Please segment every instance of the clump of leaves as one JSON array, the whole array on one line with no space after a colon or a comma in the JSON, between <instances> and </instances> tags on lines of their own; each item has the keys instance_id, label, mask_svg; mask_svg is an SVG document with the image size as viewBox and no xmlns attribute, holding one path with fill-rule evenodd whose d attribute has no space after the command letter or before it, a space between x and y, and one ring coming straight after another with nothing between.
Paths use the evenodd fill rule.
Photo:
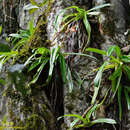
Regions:
<instances>
[{"instance_id":1,"label":"clump of leaves","mask_svg":"<svg viewBox=\"0 0 130 130\"><path fill-rule=\"evenodd\" d=\"M83 52L84 50L90 41L91 29L90 22L89 24L88 17L93 16L99 16L100 14L101 13L95 10L97 10L111 5L109 4L102 4L104 5L100 5L86 11L85 9L80 8L77 6L71 6L62 10L56 17L55 24L55 29L57 28L58 22L59 19L58 19L60 15L64 13L68 10L74 9L77 11L73 13L71 13L69 14L64 16L62 20L63 24L64 23L62 27L61 31L70 23L74 21L79 21L77 20L82 19L85 26L86 30L88 34L88 40L86 45L84 49L83 48Z\"/></svg>"},{"instance_id":2,"label":"clump of leaves","mask_svg":"<svg viewBox=\"0 0 130 130\"><path fill-rule=\"evenodd\" d=\"M74 128L89 127L90 127L98 123L105 123L112 124L116 124L116 121L112 119L106 118L98 118L100 119L91 120L92 114L95 113L98 108L100 108L101 104L102 105L105 100L107 96L107 93L104 98L101 102L101 103L93 105L88 108L86 113L84 113L86 114L82 116L77 114L70 114L59 117L58 120L64 117L72 117L77 118L72 122L71 123L69 129L70 130L72 130Z\"/></svg>"},{"instance_id":3,"label":"clump of leaves","mask_svg":"<svg viewBox=\"0 0 130 130\"><path fill-rule=\"evenodd\" d=\"M65 84L66 80L67 82L69 87L69 91L71 92L73 88L73 84L71 74L71 72L68 66L67 66L63 55L60 51L60 47L59 46L55 46L57 47L51 49L51 50L48 49L43 47L32 50L33 54L28 59L25 63L24 65L27 66L25 65L31 64L28 71L30 71L37 67L38 67L36 74L33 76L33 80L29 83L29 85L35 83L38 79L41 73L44 68L44 67L49 61L49 68L48 77L46 81L46 84L48 84L52 77L53 72L55 64L57 63L55 62L59 62L60 64L60 66L62 78Z\"/></svg>"},{"instance_id":4,"label":"clump of leaves","mask_svg":"<svg viewBox=\"0 0 130 130\"><path fill-rule=\"evenodd\" d=\"M95 101L98 94L98 93L100 86L103 72L106 70L111 69L115 71L110 75L109 80L113 81L112 82L112 85L113 95L111 99L111 101L113 100L117 92L118 92L118 100L120 113L119 114L120 119L121 121L122 114L121 97L122 90L124 89L124 91L128 107L129 110L130 108L130 98L128 92L129 94L129 87L123 86L122 87L121 80L122 78L123 80L122 74L124 74L128 80L129 83L130 81L130 55L122 55L119 47L114 45L115 46L110 46L107 51L106 53L106 51L94 48L88 48L85 50L97 53L105 56L108 57L107 59L99 69L96 76L94 80L95 89L92 101L92 103L93 105ZM116 55L116 56L114 55L115 53Z\"/></svg>"},{"instance_id":5,"label":"clump of leaves","mask_svg":"<svg viewBox=\"0 0 130 130\"><path fill-rule=\"evenodd\" d=\"M38 79L45 65L48 63L49 59L50 51L46 48L40 48L32 50L33 53L28 59L25 63L24 66L25 66L31 63L30 67L29 67L28 71L30 71L39 66L39 68L38 68L36 73L33 77L33 80L28 84L32 84L35 83Z\"/></svg>"},{"instance_id":6,"label":"clump of leaves","mask_svg":"<svg viewBox=\"0 0 130 130\"><path fill-rule=\"evenodd\" d=\"M12 39L13 49L12 47L11 51L6 52L2 52L1 50L0 54L0 71L1 71L3 64L7 62L9 59L14 59L11 61L14 61L15 57L19 55L20 48L26 43L27 43L30 38L33 34L35 30L34 27L33 21L32 19L29 23L30 28L28 29L30 30L20 30L20 33L15 33L8 35L14 39Z\"/></svg>"}]
</instances>

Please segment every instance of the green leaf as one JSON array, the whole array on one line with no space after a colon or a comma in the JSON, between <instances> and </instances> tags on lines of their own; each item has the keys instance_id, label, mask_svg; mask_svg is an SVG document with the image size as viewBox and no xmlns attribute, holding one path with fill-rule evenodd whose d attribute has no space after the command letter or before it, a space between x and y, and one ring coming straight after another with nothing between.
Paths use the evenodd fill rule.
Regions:
<instances>
[{"instance_id":1,"label":"green leaf","mask_svg":"<svg viewBox=\"0 0 130 130\"><path fill-rule=\"evenodd\" d=\"M77 13L73 13L71 14L70 14L66 16L64 16L63 21L63 22L67 20L67 19L71 17L71 18L77 16L79 14Z\"/></svg>"},{"instance_id":2,"label":"green leaf","mask_svg":"<svg viewBox=\"0 0 130 130\"><path fill-rule=\"evenodd\" d=\"M91 114L95 111L98 105L96 103L88 112L86 116L86 120L88 121L89 124L90 120Z\"/></svg>"},{"instance_id":3,"label":"green leaf","mask_svg":"<svg viewBox=\"0 0 130 130\"><path fill-rule=\"evenodd\" d=\"M6 81L4 79L0 78L0 84L4 86L6 83Z\"/></svg>"},{"instance_id":4,"label":"green leaf","mask_svg":"<svg viewBox=\"0 0 130 130\"><path fill-rule=\"evenodd\" d=\"M130 98L128 92L129 91L125 88L124 90L125 96L127 103L128 110L130 110Z\"/></svg>"},{"instance_id":5,"label":"green leaf","mask_svg":"<svg viewBox=\"0 0 130 130\"><path fill-rule=\"evenodd\" d=\"M75 119L74 121L70 123L70 127L69 130L73 130L73 129L76 124L76 123L80 121L80 119Z\"/></svg>"},{"instance_id":6,"label":"green leaf","mask_svg":"<svg viewBox=\"0 0 130 130\"><path fill-rule=\"evenodd\" d=\"M122 87L123 86L119 85L118 90L118 99L119 111L119 118L121 122L122 115L122 111L121 98Z\"/></svg>"},{"instance_id":7,"label":"green leaf","mask_svg":"<svg viewBox=\"0 0 130 130\"><path fill-rule=\"evenodd\" d=\"M117 82L115 90L113 96L111 97L111 101L109 102L112 102L114 98L119 87L122 75L122 72L121 72L117 80Z\"/></svg>"},{"instance_id":8,"label":"green leaf","mask_svg":"<svg viewBox=\"0 0 130 130\"><path fill-rule=\"evenodd\" d=\"M45 59L37 71L38 72L34 75L33 80L28 84L31 85L29 84L34 84L38 79L44 67L47 63L49 60L50 59Z\"/></svg>"},{"instance_id":9,"label":"green leaf","mask_svg":"<svg viewBox=\"0 0 130 130\"><path fill-rule=\"evenodd\" d=\"M105 67L108 63L109 62L105 62L100 68L94 80L94 86L95 84L94 90L94 94L92 98L92 102L90 103L94 104L95 101L98 94L99 89L102 77L102 74Z\"/></svg>"},{"instance_id":10,"label":"green leaf","mask_svg":"<svg viewBox=\"0 0 130 130\"><path fill-rule=\"evenodd\" d=\"M104 4L100 5L88 10L87 12L88 12L100 9L106 7L111 6L111 4L107 3L109 4Z\"/></svg>"},{"instance_id":11,"label":"green leaf","mask_svg":"<svg viewBox=\"0 0 130 130\"><path fill-rule=\"evenodd\" d=\"M67 67L66 76L68 87L69 85L69 92L71 93L73 89L73 82L71 74L71 72L68 66Z\"/></svg>"},{"instance_id":12,"label":"green leaf","mask_svg":"<svg viewBox=\"0 0 130 130\"><path fill-rule=\"evenodd\" d=\"M112 55L112 53L115 49L116 46L111 46L108 48L107 55L108 57Z\"/></svg>"},{"instance_id":13,"label":"green leaf","mask_svg":"<svg viewBox=\"0 0 130 130\"><path fill-rule=\"evenodd\" d=\"M125 86L126 90L127 88L128 93L130 93L130 87L129 86Z\"/></svg>"},{"instance_id":14,"label":"green leaf","mask_svg":"<svg viewBox=\"0 0 130 130\"><path fill-rule=\"evenodd\" d=\"M128 55L125 55L121 56L121 61L125 62L126 63L130 63L130 56L129 55L127 56Z\"/></svg>"},{"instance_id":15,"label":"green leaf","mask_svg":"<svg viewBox=\"0 0 130 130\"><path fill-rule=\"evenodd\" d=\"M42 47L40 49L39 47L36 51L36 54L46 55L45 56L49 54L50 53L49 49Z\"/></svg>"},{"instance_id":16,"label":"green leaf","mask_svg":"<svg viewBox=\"0 0 130 130\"><path fill-rule=\"evenodd\" d=\"M120 65L109 78L109 80L113 80L120 76L120 75L122 71L122 66Z\"/></svg>"},{"instance_id":17,"label":"green leaf","mask_svg":"<svg viewBox=\"0 0 130 130\"><path fill-rule=\"evenodd\" d=\"M115 124L116 124L116 121L112 119L106 118L102 118L95 120L91 122L93 124L102 123Z\"/></svg>"},{"instance_id":18,"label":"green leaf","mask_svg":"<svg viewBox=\"0 0 130 130\"><path fill-rule=\"evenodd\" d=\"M52 48L50 58L50 65L49 72L49 76L51 76L53 71L55 59L56 59L56 55L58 51L58 46L54 47L56 48Z\"/></svg>"},{"instance_id":19,"label":"green leaf","mask_svg":"<svg viewBox=\"0 0 130 130\"><path fill-rule=\"evenodd\" d=\"M123 65L123 68L125 73L129 80L130 80L130 67L126 65Z\"/></svg>"},{"instance_id":20,"label":"green leaf","mask_svg":"<svg viewBox=\"0 0 130 130\"><path fill-rule=\"evenodd\" d=\"M0 59L0 72L1 72L4 62L5 58L4 57L1 61Z\"/></svg>"},{"instance_id":21,"label":"green leaf","mask_svg":"<svg viewBox=\"0 0 130 130\"><path fill-rule=\"evenodd\" d=\"M78 53L68 52L63 54L66 55L71 55L82 56L87 57L91 59L97 60L97 58L93 56L82 53Z\"/></svg>"},{"instance_id":22,"label":"green leaf","mask_svg":"<svg viewBox=\"0 0 130 130\"><path fill-rule=\"evenodd\" d=\"M23 9L25 10L38 9L39 7L35 5L32 5L31 3L27 5L25 5Z\"/></svg>"},{"instance_id":23,"label":"green leaf","mask_svg":"<svg viewBox=\"0 0 130 130\"><path fill-rule=\"evenodd\" d=\"M116 78L112 80L112 91L115 92L116 88L117 81Z\"/></svg>"},{"instance_id":24,"label":"green leaf","mask_svg":"<svg viewBox=\"0 0 130 130\"><path fill-rule=\"evenodd\" d=\"M108 63L109 62L105 62L100 68L94 80L94 83L95 87L99 87L100 85L101 80L103 71L105 67Z\"/></svg>"},{"instance_id":25,"label":"green leaf","mask_svg":"<svg viewBox=\"0 0 130 130\"><path fill-rule=\"evenodd\" d=\"M107 53L104 51L99 49L93 48L87 48L86 51L94 52L99 54L107 56Z\"/></svg>"},{"instance_id":26,"label":"green leaf","mask_svg":"<svg viewBox=\"0 0 130 130\"><path fill-rule=\"evenodd\" d=\"M2 26L0 26L0 35L2 32Z\"/></svg>"},{"instance_id":27,"label":"green leaf","mask_svg":"<svg viewBox=\"0 0 130 130\"><path fill-rule=\"evenodd\" d=\"M64 57L60 52L59 58L60 66L62 78L65 83L66 81L66 65Z\"/></svg>"},{"instance_id":28,"label":"green leaf","mask_svg":"<svg viewBox=\"0 0 130 130\"><path fill-rule=\"evenodd\" d=\"M58 19L59 21L59 16L65 12L67 10L65 9L64 9L60 11L56 17L54 24L55 31L56 29L57 31Z\"/></svg>"},{"instance_id":29,"label":"green leaf","mask_svg":"<svg viewBox=\"0 0 130 130\"><path fill-rule=\"evenodd\" d=\"M23 38L21 34L9 34L9 36L17 38Z\"/></svg>"},{"instance_id":30,"label":"green leaf","mask_svg":"<svg viewBox=\"0 0 130 130\"><path fill-rule=\"evenodd\" d=\"M32 20L30 20L29 25L29 30L31 35L33 35L34 31L34 21Z\"/></svg>"},{"instance_id":31,"label":"green leaf","mask_svg":"<svg viewBox=\"0 0 130 130\"><path fill-rule=\"evenodd\" d=\"M100 15L101 12L100 12L94 11L96 12L86 12L87 15L94 15L95 16Z\"/></svg>"},{"instance_id":32,"label":"green leaf","mask_svg":"<svg viewBox=\"0 0 130 130\"><path fill-rule=\"evenodd\" d=\"M83 21L88 34L88 37L87 46L90 40L91 31L91 27L87 19L87 16L85 12L84 12L83 16L84 14ZM86 48L85 47L85 49L86 49Z\"/></svg>"},{"instance_id":33,"label":"green leaf","mask_svg":"<svg viewBox=\"0 0 130 130\"><path fill-rule=\"evenodd\" d=\"M65 115L58 118L58 120L59 120L64 117L73 117L77 118L84 123L87 123L87 121L81 116L77 114L67 114L69 115Z\"/></svg>"},{"instance_id":34,"label":"green leaf","mask_svg":"<svg viewBox=\"0 0 130 130\"><path fill-rule=\"evenodd\" d=\"M31 71L32 70L40 64L42 63L38 61L40 60L39 59L35 61L34 61L29 68L28 72L29 71Z\"/></svg>"},{"instance_id":35,"label":"green leaf","mask_svg":"<svg viewBox=\"0 0 130 130\"><path fill-rule=\"evenodd\" d=\"M116 45L115 50L115 51L118 57L122 56L121 55L121 51L118 45L117 47Z\"/></svg>"},{"instance_id":36,"label":"green leaf","mask_svg":"<svg viewBox=\"0 0 130 130\"><path fill-rule=\"evenodd\" d=\"M37 2L34 0L30 0L31 4L37 6L39 6Z\"/></svg>"}]
</instances>

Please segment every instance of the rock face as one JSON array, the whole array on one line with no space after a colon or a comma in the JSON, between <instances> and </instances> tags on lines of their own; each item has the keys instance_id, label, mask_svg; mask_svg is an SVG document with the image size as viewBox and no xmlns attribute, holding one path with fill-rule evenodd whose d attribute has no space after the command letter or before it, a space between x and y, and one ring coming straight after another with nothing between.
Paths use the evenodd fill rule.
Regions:
<instances>
[{"instance_id":1,"label":"rock face","mask_svg":"<svg viewBox=\"0 0 130 130\"><path fill-rule=\"evenodd\" d=\"M37 90L36 88L40 86L37 84L30 89L24 90L25 93L16 93L17 89L22 92L21 88L17 88L19 83L24 84L20 82L20 76L18 76L13 79L8 79L13 83L9 82L6 89L10 90L7 92L8 98L1 96L0 101L1 101L0 108L0 120L3 120L4 116L8 116L8 121L12 120L17 126L24 126L28 130L61 130L60 124L64 122L56 123L56 118L62 114L78 114L83 115L86 109L90 106L91 98L93 91L93 79L96 73L90 73L93 69L102 63L106 58L98 55L90 54L95 56L99 60L94 60L88 57L66 55L66 62L71 69L71 73L73 82L73 89L72 93L69 93L69 88L68 84L63 84L59 75L55 78L59 79L54 83L58 83L56 85L52 86L50 94L48 90ZM62 22L63 15L59 16L57 30L60 33L55 36L55 30L54 26L56 17L61 10L69 6L76 5L80 6L82 8L88 9L94 6L100 5L109 1L107 0L92 0L91 2L88 0L55 0L51 8L51 11L47 19L48 19L47 27L45 31L49 40L62 46L61 51L64 52L72 52L77 53L82 52L83 48L87 42L87 34L81 19L77 22L73 22L69 24L67 29L65 33L60 31ZM113 0L110 2L114 5L111 8L101 9L101 23L103 27L103 34L97 30L99 30L98 20L90 21L92 27L91 40L88 46L100 48L106 51L110 45L117 44L121 47L129 44L128 34L124 35L125 32L127 31L129 18L129 5L128 0L123 1L117 0ZM8 0L2 0L0 4L0 16L4 19L0 19L0 23L3 27L3 32L0 38L1 43L7 34L15 32L18 28L27 29L29 20L35 17L35 26L37 22L40 15L41 10L36 11L34 14L30 15L29 12L24 10L23 7L29 3L29 0L12 0L12 3ZM68 128L72 120L73 119L66 118L64 119L65 127L63 124L62 128L63 130ZM13 69L13 73L10 68L11 76L9 77L13 77L14 69L19 70L24 66L16 65ZM57 98L61 98L63 100L60 104ZM105 86L109 87L111 84L106 82ZM29 76L24 78L27 80L31 80ZM32 42L39 38L36 36L32 41ZM29 96L24 96L26 92L29 93ZM128 128L129 130L129 124L127 124L125 130ZM57 86L64 89L53 88ZM43 0L37 0L37 2L41 2ZM8 44L4 39L4 44ZM5 89L1 89L2 94ZM103 130L109 130L109 127ZM41 35L41 39L45 39ZM59 70L55 71L59 74ZM105 95L101 94L101 98ZM49 48L51 49L56 46L54 46ZM18 69L18 66L22 67ZM61 93L58 96L57 93ZM58 111L63 111L59 113ZM42 41L41 42L45 41L46 39ZM43 29L42 27L40 31ZM22 70L23 76L24 74ZM52 94L54 91L54 95ZM49 96L51 97L49 100ZM7 109L3 109L6 107Z\"/></svg>"}]
</instances>

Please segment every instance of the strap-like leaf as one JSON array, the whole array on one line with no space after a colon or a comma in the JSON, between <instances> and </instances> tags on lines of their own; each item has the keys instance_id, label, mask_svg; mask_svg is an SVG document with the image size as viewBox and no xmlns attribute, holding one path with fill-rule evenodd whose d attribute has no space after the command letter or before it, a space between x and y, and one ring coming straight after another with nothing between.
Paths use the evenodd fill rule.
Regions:
<instances>
[{"instance_id":1,"label":"strap-like leaf","mask_svg":"<svg viewBox=\"0 0 130 130\"><path fill-rule=\"evenodd\" d=\"M99 54L107 56L107 53L104 51L99 49L93 48L87 48L86 51L94 52Z\"/></svg>"}]
</instances>

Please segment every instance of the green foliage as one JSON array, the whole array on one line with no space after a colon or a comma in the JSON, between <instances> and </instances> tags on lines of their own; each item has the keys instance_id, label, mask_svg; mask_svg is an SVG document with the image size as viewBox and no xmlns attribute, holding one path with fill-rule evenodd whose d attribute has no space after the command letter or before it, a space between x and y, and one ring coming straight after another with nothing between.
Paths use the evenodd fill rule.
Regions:
<instances>
[{"instance_id":1,"label":"green foliage","mask_svg":"<svg viewBox=\"0 0 130 130\"><path fill-rule=\"evenodd\" d=\"M105 97L101 103L99 104L92 105L88 110L88 112L84 115L86 116L82 116L77 114L70 114L59 117L58 120L64 117L72 117L77 118L72 122L71 122L69 130L72 130L74 128L89 127L90 127L98 123L105 123L112 124L116 124L115 120L107 118L101 118L93 120L91 120L92 114L96 112L96 111L103 103L106 97ZM79 124L80 120L82 122L83 123Z\"/></svg>"},{"instance_id":2,"label":"green foliage","mask_svg":"<svg viewBox=\"0 0 130 130\"><path fill-rule=\"evenodd\" d=\"M118 95L119 111L120 109L119 116L121 121L122 114L121 99L121 93L123 88L125 92L125 95L128 106L128 108L129 110L130 98L128 95L128 92L126 88L122 86L121 82L122 76L122 74L125 74L125 76L130 82L130 67L128 63L130 63L130 55L122 55L121 52L120 48L117 46L110 46L107 51L108 52L93 48L88 48L86 49L87 51L96 52L96 53L104 55L108 57L108 58L102 66L100 67L98 72L94 80L95 88L94 97L93 95L92 105L95 102L98 92L100 85L102 74L105 70L110 69L114 69L114 72L110 75L109 80L113 81L112 82L112 85L113 95L111 99L111 101L113 100L118 90ZM113 54L116 54L116 56L113 56Z\"/></svg>"},{"instance_id":3,"label":"green foliage","mask_svg":"<svg viewBox=\"0 0 130 130\"><path fill-rule=\"evenodd\" d=\"M11 38L12 36L12 41L13 47L10 51L6 52L4 52L4 50L0 52L0 72L2 68L4 63L5 63L10 59L12 59L13 62L11 63L13 63L17 55L18 57L20 50L20 49L24 44L28 42L30 38L33 34L35 30L34 26L33 25L33 21L34 20L30 21L29 26L30 26L29 30L20 30L20 32L18 33L14 33L9 35Z\"/></svg>"},{"instance_id":4,"label":"green foliage","mask_svg":"<svg viewBox=\"0 0 130 130\"><path fill-rule=\"evenodd\" d=\"M30 71L37 67L38 67L36 74L33 76L33 80L29 83L29 85L35 83L38 79L44 67L48 62L49 61L49 57L50 51L46 48L38 48L31 51L34 52L28 59L25 63L24 66L25 66L31 63L30 67L29 67L28 71Z\"/></svg>"},{"instance_id":5,"label":"green foliage","mask_svg":"<svg viewBox=\"0 0 130 130\"><path fill-rule=\"evenodd\" d=\"M58 23L58 19L60 15L64 13L68 10L74 9L76 10L76 14L75 12L73 13L67 14L69 15L64 16L63 21L62 19L63 23L64 23L62 28L61 31L70 23L74 21L79 21L77 20L82 19L85 26L86 30L88 34L88 40L86 45L84 49L83 48L83 52L84 50L90 41L91 29L91 27L89 21L88 22L88 17L93 16L99 16L100 14L100 12L95 11L97 10L111 5L109 4L105 4L98 6L88 10L87 11L83 9L78 7L79 6L71 6L67 8L64 9L60 12L59 13L56 17L55 24L55 30L57 27Z\"/></svg>"},{"instance_id":6,"label":"green foliage","mask_svg":"<svg viewBox=\"0 0 130 130\"><path fill-rule=\"evenodd\" d=\"M36 73L33 77L33 79L29 84L29 85L32 84L36 83L36 82L38 79L41 73L44 68L44 67L49 61L48 79L47 77L46 84L48 84L52 77L53 72L55 64L59 61L60 67L62 78L65 84L67 81L67 83L69 87L69 92L71 92L73 88L73 84L72 79L71 72L68 66L66 65L65 60L63 55L60 51L60 47L59 46L55 46L57 47L51 49L50 51L49 49L42 47L43 48L39 48L32 50L33 53L28 59L25 63L24 66L29 65L27 64L31 64L28 70L31 71L35 68L37 68L37 72Z\"/></svg>"},{"instance_id":7,"label":"green foliage","mask_svg":"<svg viewBox=\"0 0 130 130\"><path fill-rule=\"evenodd\" d=\"M29 13L33 13L39 9L40 9L46 5L48 5L48 8L52 2L53 3L54 0L42 0L42 2L40 3L36 2L36 0L30 0L30 3L25 6L24 5L24 10L27 10L31 12Z\"/></svg>"},{"instance_id":8,"label":"green foliage","mask_svg":"<svg viewBox=\"0 0 130 130\"><path fill-rule=\"evenodd\" d=\"M2 32L2 26L0 26L0 35Z\"/></svg>"}]
</instances>

